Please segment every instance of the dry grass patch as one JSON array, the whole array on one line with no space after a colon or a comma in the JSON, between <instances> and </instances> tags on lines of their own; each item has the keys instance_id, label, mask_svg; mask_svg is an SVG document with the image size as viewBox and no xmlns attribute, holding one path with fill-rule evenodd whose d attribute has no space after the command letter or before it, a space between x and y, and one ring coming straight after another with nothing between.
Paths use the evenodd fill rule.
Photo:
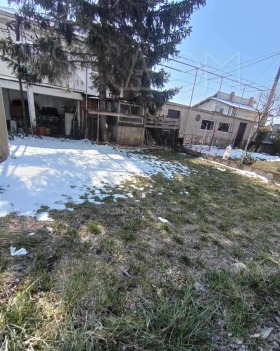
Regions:
<instances>
[{"instance_id":1,"label":"dry grass patch","mask_svg":"<svg viewBox=\"0 0 280 351\"><path fill-rule=\"evenodd\" d=\"M229 350L237 349L256 350L260 347L275 350L279 350L279 328L276 323L279 309L279 280L280 222L278 218L280 210L279 188L229 172L221 172L206 162L195 160L173 152L156 154L159 158L188 165L192 174L167 179L160 175L153 176L152 180L141 178L125 183L122 188L106 190L107 198L103 205L97 206L88 202L75 206L75 211L52 211L51 215L55 220L51 225L53 231L49 234L45 229L47 224L37 223L34 219L11 216L0 219L0 238L1 318L0 347L9 350L59 350L136 351ZM265 326L274 327L271 337L266 340L249 337ZM16 258L9 256L9 245L26 248L29 252L27 256ZM131 193L134 197L114 199L114 195ZM245 269L238 271L234 269L236 263L245 265ZM168 219L169 223L160 223L158 217ZM29 237L27 233L34 230L35 236ZM242 346L235 341L242 338Z\"/></svg>"}]
</instances>

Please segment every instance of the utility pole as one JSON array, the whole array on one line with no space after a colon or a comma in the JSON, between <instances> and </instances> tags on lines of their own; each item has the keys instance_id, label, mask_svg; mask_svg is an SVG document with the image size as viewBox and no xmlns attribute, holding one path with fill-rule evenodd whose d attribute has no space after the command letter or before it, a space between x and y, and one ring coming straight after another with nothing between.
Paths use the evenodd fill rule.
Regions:
<instances>
[{"instance_id":1,"label":"utility pole","mask_svg":"<svg viewBox=\"0 0 280 351\"><path fill-rule=\"evenodd\" d=\"M279 81L280 75L280 67L279 65L278 71L275 78L274 82L269 95L263 112L263 116L261 119L260 127L264 125L268 116L269 110L271 108L271 104L273 100L277 86Z\"/></svg>"}]
</instances>

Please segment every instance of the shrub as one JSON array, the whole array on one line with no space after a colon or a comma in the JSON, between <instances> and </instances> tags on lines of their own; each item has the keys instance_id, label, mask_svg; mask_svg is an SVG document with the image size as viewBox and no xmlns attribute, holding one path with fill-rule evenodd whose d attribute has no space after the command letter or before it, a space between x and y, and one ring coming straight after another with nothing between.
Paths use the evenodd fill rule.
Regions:
<instances>
[{"instance_id":1,"label":"shrub","mask_svg":"<svg viewBox=\"0 0 280 351\"><path fill-rule=\"evenodd\" d=\"M242 164L246 165L250 165L254 164L257 160L254 158L253 158L251 154L247 154L244 158L242 162Z\"/></svg>"},{"instance_id":2,"label":"shrub","mask_svg":"<svg viewBox=\"0 0 280 351\"><path fill-rule=\"evenodd\" d=\"M254 149L258 152L261 146L262 142L266 140L269 134L269 131L264 129L260 129L257 133L255 140L255 145Z\"/></svg>"},{"instance_id":3,"label":"shrub","mask_svg":"<svg viewBox=\"0 0 280 351\"><path fill-rule=\"evenodd\" d=\"M274 141L273 139L274 152L276 153L280 153L280 130L278 130L276 134Z\"/></svg>"}]
</instances>

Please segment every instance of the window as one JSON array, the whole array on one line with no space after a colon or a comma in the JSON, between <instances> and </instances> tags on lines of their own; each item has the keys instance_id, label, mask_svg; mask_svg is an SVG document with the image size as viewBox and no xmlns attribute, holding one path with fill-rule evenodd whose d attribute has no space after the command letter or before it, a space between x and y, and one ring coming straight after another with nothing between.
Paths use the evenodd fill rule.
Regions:
<instances>
[{"instance_id":1,"label":"window","mask_svg":"<svg viewBox=\"0 0 280 351\"><path fill-rule=\"evenodd\" d=\"M214 126L214 121L206 120L202 120L201 127L201 129L208 130L213 130Z\"/></svg>"},{"instance_id":2,"label":"window","mask_svg":"<svg viewBox=\"0 0 280 351\"><path fill-rule=\"evenodd\" d=\"M218 131L225 132L229 132L230 126L230 124L228 123L219 123Z\"/></svg>"},{"instance_id":3,"label":"window","mask_svg":"<svg viewBox=\"0 0 280 351\"><path fill-rule=\"evenodd\" d=\"M230 107L228 111L228 115L234 117L236 116L236 109L234 107Z\"/></svg>"},{"instance_id":4,"label":"window","mask_svg":"<svg viewBox=\"0 0 280 351\"><path fill-rule=\"evenodd\" d=\"M220 106L217 106L215 110L215 112L217 112L223 114L224 112L224 108Z\"/></svg>"},{"instance_id":5,"label":"window","mask_svg":"<svg viewBox=\"0 0 280 351\"><path fill-rule=\"evenodd\" d=\"M168 108L168 113L167 118L179 119L180 117L180 111L169 109Z\"/></svg>"}]
</instances>

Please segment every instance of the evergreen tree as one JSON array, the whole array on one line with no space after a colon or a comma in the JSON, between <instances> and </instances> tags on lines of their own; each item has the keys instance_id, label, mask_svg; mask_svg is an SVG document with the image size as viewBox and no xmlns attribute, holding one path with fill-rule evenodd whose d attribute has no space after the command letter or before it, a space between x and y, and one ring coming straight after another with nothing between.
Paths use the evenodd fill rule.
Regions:
<instances>
[{"instance_id":1,"label":"evergreen tree","mask_svg":"<svg viewBox=\"0 0 280 351\"><path fill-rule=\"evenodd\" d=\"M19 12L23 18L25 25L40 27L42 35L47 35L50 30L63 44L63 50L68 52L70 60L75 61L83 65L85 57L90 57L91 64L97 73L92 78L99 91L100 103L100 111L106 111L106 88L119 95L123 92L124 96L131 101L136 101L144 105L151 112L177 93L178 89L162 90L169 76L162 70L156 72L152 69L161 62L177 54L177 46L192 32L189 24L192 13L201 6L205 5L205 0L183 0L179 1L155 0L72 0L65 1L51 0L10 0L10 3L16 3L19 7ZM107 141L106 128L106 118L101 117L101 125L103 140Z\"/></svg>"},{"instance_id":2,"label":"evergreen tree","mask_svg":"<svg viewBox=\"0 0 280 351\"><path fill-rule=\"evenodd\" d=\"M30 25L23 25L23 18L16 14L15 19L6 24L6 29L4 38L0 39L0 59L8 64L7 66L17 78L19 82L20 95L23 119L23 127L25 134L28 134L28 125L26 113L26 108L24 98L23 83L29 84L40 83L46 78L50 84L55 84L60 82L70 74L70 67L68 59L64 52L60 40L53 36L51 31L45 36L38 35L38 28L34 28L30 32ZM54 47L56 50L54 56Z\"/></svg>"}]
</instances>

